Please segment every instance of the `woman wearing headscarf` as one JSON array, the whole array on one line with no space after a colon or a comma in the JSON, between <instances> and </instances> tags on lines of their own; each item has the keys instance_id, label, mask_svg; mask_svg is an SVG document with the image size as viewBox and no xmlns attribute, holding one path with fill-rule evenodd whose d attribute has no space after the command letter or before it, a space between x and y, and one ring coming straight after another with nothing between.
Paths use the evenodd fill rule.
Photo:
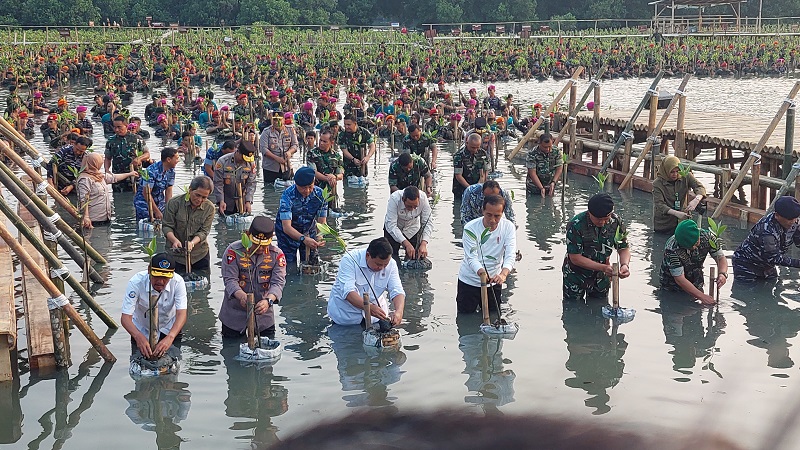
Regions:
<instances>
[{"instance_id":1,"label":"woman wearing headscarf","mask_svg":"<svg viewBox=\"0 0 800 450\"><path fill-rule=\"evenodd\" d=\"M102 153L87 153L83 159L81 173L76 182L79 201L83 214L82 224L85 228L106 225L110 222L112 215L112 198L109 185L138 175L136 172L132 172L120 174L104 173L103 168L104 158Z\"/></svg>"},{"instance_id":2,"label":"woman wearing headscarf","mask_svg":"<svg viewBox=\"0 0 800 450\"><path fill-rule=\"evenodd\" d=\"M658 232L673 233L679 222L685 219L691 218L691 214L707 196L704 186L689 172L685 177L680 174L680 160L674 156L667 156L662 162L653 185L654 217L654 230ZM690 202L688 197L690 188L694 194L694 198Z\"/></svg>"}]
</instances>

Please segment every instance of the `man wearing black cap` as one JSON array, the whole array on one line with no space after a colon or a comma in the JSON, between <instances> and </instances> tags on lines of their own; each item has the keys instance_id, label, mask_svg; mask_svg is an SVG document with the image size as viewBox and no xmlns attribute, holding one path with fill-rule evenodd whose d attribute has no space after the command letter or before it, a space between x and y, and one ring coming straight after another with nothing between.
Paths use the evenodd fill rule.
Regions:
<instances>
[{"instance_id":1,"label":"man wearing black cap","mask_svg":"<svg viewBox=\"0 0 800 450\"><path fill-rule=\"evenodd\" d=\"M125 296L123 300L121 321L122 325L131 336L132 345L140 351L145 358L161 358L171 346L180 347L183 327L187 319L187 297L184 281L180 275L175 274L175 262L165 253L158 253L152 257L148 270L139 272L132 277L128 283ZM157 297L159 340L155 348L151 348L149 342L150 296Z\"/></svg>"},{"instance_id":2,"label":"man wearing black cap","mask_svg":"<svg viewBox=\"0 0 800 450\"><path fill-rule=\"evenodd\" d=\"M323 238L316 239L317 233L316 223L326 223L328 205L324 199L322 189L314 184L316 171L312 168L305 166L297 170L294 176L295 184L286 189L282 194L279 205L277 231L278 244L286 256L286 260L292 264L296 263L298 250L300 254L300 260L305 261L305 249L309 247L311 260L316 259L317 249L325 244Z\"/></svg>"},{"instance_id":3,"label":"man wearing black cap","mask_svg":"<svg viewBox=\"0 0 800 450\"><path fill-rule=\"evenodd\" d=\"M783 196L776 201L774 212L768 214L756 223L746 238L738 247L733 256L734 281L751 282L761 279L768 279L777 278L778 274L776 266L800 268L800 259L790 257L786 255L792 244L800 248L800 234L798 222L800 215L800 202L793 197Z\"/></svg>"},{"instance_id":4,"label":"man wearing black cap","mask_svg":"<svg viewBox=\"0 0 800 450\"><path fill-rule=\"evenodd\" d=\"M274 111L271 125L262 132L259 139L259 144L263 158L263 171L265 183L273 183L276 179L288 180L292 178L291 167L291 159L298 148L298 143L296 134L293 129L284 126L284 120L283 113L279 111Z\"/></svg>"},{"instance_id":5,"label":"man wearing black cap","mask_svg":"<svg viewBox=\"0 0 800 450\"><path fill-rule=\"evenodd\" d=\"M247 293L254 295L256 331L259 335L274 338L275 334L275 321L273 304L280 300L285 282L286 266L286 259L282 251L272 242L275 225L273 220L264 216L254 217L247 234L252 244L248 250L240 240L230 244L223 255L221 271L225 287L224 297L219 316L222 326L222 334L224 338L239 338L245 335L248 317L248 312L246 307Z\"/></svg>"},{"instance_id":6,"label":"man wearing black cap","mask_svg":"<svg viewBox=\"0 0 800 450\"><path fill-rule=\"evenodd\" d=\"M613 212L614 203L609 194L599 193L590 198L587 211L578 214L570 220L567 226L566 236L567 240L567 253L562 267L563 275L563 300L582 300L587 297L606 299L611 285L610 278L613 272L610 257L616 248L620 261L619 278L629 277L630 252L626 237L626 227L620 218ZM618 234L621 240L615 239Z\"/></svg>"},{"instance_id":7,"label":"man wearing black cap","mask_svg":"<svg viewBox=\"0 0 800 450\"><path fill-rule=\"evenodd\" d=\"M255 148L252 143L242 140L237 147L237 151L221 156L217 161L214 167L214 193L220 214L227 215L238 213L242 214L251 212L253 197L256 185Z\"/></svg>"}]
</instances>

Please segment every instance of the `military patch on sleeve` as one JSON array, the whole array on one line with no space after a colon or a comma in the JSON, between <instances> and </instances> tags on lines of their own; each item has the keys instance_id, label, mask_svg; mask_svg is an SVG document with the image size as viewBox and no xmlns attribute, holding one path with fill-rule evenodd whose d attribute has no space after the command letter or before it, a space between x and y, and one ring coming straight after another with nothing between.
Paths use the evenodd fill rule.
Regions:
<instances>
[{"instance_id":1,"label":"military patch on sleeve","mask_svg":"<svg viewBox=\"0 0 800 450\"><path fill-rule=\"evenodd\" d=\"M128 297L132 299L135 299L136 297L136 292L134 291L129 291L128 293Z\"/></svg>"},{"instance_id":2,"label":"military patch on sleeve","mask_svg":"<svg viewBox=\"0 0 800 450\"><path fill-rule=\"evenodd\" d=\"M287 266L286 265L286 261L285 254L282 253L278 256L277 261L278 265L281 267Z\"/></svg>"},{"instance_id":3,"label":"military patch on sleeve","mask_svg":"<svg viewBox=\"0 0 800 450\"><path fill-rule=\"evenodd\" d=\"M224 166L220 163L218 161L215 165L215 171L216 169L220 169Z\"/></svg>"},{"instance_id":4,"label":"military patch on sleeve","mask_svg":"<svg viewBox=\"0 0 800 450\"><path fill-rule=\"evenodd\" d=\"M226 254L226 260L228 264L232 264L235 260L236 258L236 254L234 250L230 249L229 249Z\"/></svg>"}]
</instances>

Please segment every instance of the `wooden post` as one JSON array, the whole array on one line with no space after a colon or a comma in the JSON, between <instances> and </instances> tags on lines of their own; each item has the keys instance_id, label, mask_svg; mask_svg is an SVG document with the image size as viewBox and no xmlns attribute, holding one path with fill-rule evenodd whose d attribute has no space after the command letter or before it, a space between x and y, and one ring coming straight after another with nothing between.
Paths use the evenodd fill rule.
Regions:
<instances>
[{"instance_id":1,"label":"wooden post","mask_svg":"<svg viewBox=\"0 0 800 450\"><path fill-rule=\"evenodd\" d=\"M16 357L15 353L17 332L17 323L15 309L14 282L14 270L11 253L7 245L0 242L0 276L0 383L12 380L15 376Z\"/></svg>"},{"instance_id":2,"label":"wooden post","mask_svg":"<svg viewBox=\"0 0 800 450\"><path fill-rule=\"evenodd\" d=\"M568 126L570 139L569 145L571 154L575 146L576 134L576 120L571 116L569 116L563 128ZM571 83L569 94L569 113L574 111L577 115L576 107L577 101L577 87L575 83Z\"/></svg>"},{"instance_id":3,"label":"wooden post","mask_svg":"<svg viewBox=\"0 0 800 450\"><path fill-rule=\"evenodd\" d=\"M619 263L612 263L612 306L615 311L619 308Z\"/></svg>"},{"instance_id":4,"label":"wooden post","mask_svg":"<svg viewBox=\"0 0 800 450\"><path fill-rule=\"evenodd\" d=\"M66 331L63 312L59 308L50 309L50 320L54 343L54 352L56 363L58 367L67 367L71 365L68 338L68 334ZM66 293L63 280L57 276L53 277L53 270L62 267L60 264L55 265L48 262L47 268L51 275L51 279L56 286L62 293ZM58 255L58 250L56 242L48 240L43 240L48 249L56 255Z\"/></svg>"},{"instance_id":5,"label":"wooden post","mask_svg":"<svg viewBox=\"0 0 800 450\"><path fill-rule=\"evenodd\" d=\"M631 154L633 142L633 138L625 140L625 144L623 160L623 165L622 170L626 173L630 171L631 159Z\"/></svg>"},{"instance_id":6,"label":"wooden post","mask_svg":"<svg viewBox=\"0 0 800 450\"><path fill-rule=\"evenodd\" d=\"M675 155L680 158L687 158L686 145L685 120L686 106L686 97L681 95L678 105L678 112L676 128L676 134L674 143Z\"/></svg>"},{"instance_id":7,"label":"wooden post","mask_svg":"<svg viewBox=\"0 0 800 450\"><path fill-rule=\"evenodd\" d=\"M759 160L752 168L751 187L751 205L753 208L762 209L763 205L761 202L761 189L760 182L761 168L761 164Z\"/></svg>"},{"instance_id":8,"label":"wooden post","mask_svg":"<svg viewBox=\"0 0 800 450\"><path fill-rule=\"evenodd\" d=\"M670 103L659 121L648 138L647 143L627 174L625 178L618 188L621 190L626 188L642 160L648 155L648 153L652 148L660 132L667 120L679 97L683 95L683 92L692 74L686 74L683 79L678 89L675 93Z\"/></svg>"},{"instance_id":9,"label":"wooden post","mask_svg":"<svg viewBox=\"0 0 800 450\"><path fill-rule=\"evenodd\" d=\"M369 294L365 292L363 295L363 306L365 318L365 330L368 331L373 328L372 324L372 320Z\"/></svg>"},{"instance_id":10,"label":"wooden post","mask_svg":"<svg viewBox=\"0 0 800 450\"><path fill-rule=\"evenodd\" d=\"M487 274L485 272L480 274L481 284L481 307L483 318L483 324L488 325L490 324L490 320L488 300Z\"/></svg>"},{"instance_id":11,"label":"wooden post","mask_svg":"<svg viewBox=\"0 0 800 450\"><path fill-rule=\"evenodd\" d=\"M592 130L592 140L599 140L600 131L600 111L601 91L601 87L599 81L600 75L597 75L598 82L594 84L593 92L594 94L593 119Z\"/></svg>"},{"instance_id":12,"label":"wooden post","mask_svg":"<svg viewBox=\"0 0 800 450\"><path fill-rule=\"evenodd\" d=\"M248 293L246 302L247 314L247 340L248 346L250 350L254 350L256 347L255 343L256 341L256 327L255 312L254 308L255 304L254 299L254 293Z\"/></svg>"},{"instance_id":13,"label":"wooden post","mask_svg":"<svg viewBox=\"0 0 800 450\"><path fill-rule=\"evenodd\" d=\"M760 153L765 146L769 138L777 126L782 116L785 114L789 107L794 105L794 99L800 89L800 81L797 81L787 97L782 104L772 121L763 134L760 140L749 156L732 185L720 201L716 209L711 217L717 219L722 212L742 182L747 173L755 162L756 159L760 158Z\"/></svg>"},{"instance_id":14,"label":"wooden post","mask_svg":"<svg viewBox=\"0 0 800 450\"><path fill-rule=\"evenodd\" d=\"M58 365L55 356L55 344L50 315L47 303L41 300L48 297L47 292L37 281L36 277L28 267L22 266L23 303L25 312L27 333L29 362L32 369L46 370L54 368ZM21 234L20 238L21 246L27 253L32 254L31 261L39 267L46 267L45 260L35 249L30 240L25 239ZM39 233L38 227L34 226L32 233ZM58 296L62 293L56 289Z\"/></svg>"},{"instance_id":15,"label":"wooden post","mask_svg":"<svg viewBox=\"0 0 800 450\"><path fill-rule=\"evenodd\" d=\"M793 103L786 111L786 131L785 135L784 158L782 169L784 179L787 177L791 169L793 158L793 150L794 130L796 109Z\"/></svg>"},{"instance_id":16,"label":"wooden post","mask_svg":"<svg viewBox=\"0 0 800 450\"><path fill-rule=\"evenodd\" d=\"M800 175L798 175L795 179L795 199L796 197L799 201L800 199Z\"/></svg>"},{"instance_id":17,"label":"wooden post","mask_svg":"<svg viewBox=\"0 0 800 450\"><path fill-rule=\"evenodd\" d=\"M560 101L573 84L575 83L582 73L584 69L583 66L578 66L573 74L572 78L568 82L556 96L543 114L544 117L548 117L553 112ZM543 119L541 115L531 128L512 151L509 155L507 159L513 159L516 155L525 145L529 140L533 138L538 127L542 125Z\"/></svg>"},{"instance_id":18,"label":"wooden post","mask_svg":"<svg viewBox=\"0 0 800 450\"><path fill-rule=\"evenodd\" d=\"M715 267L710 267L709 270L709 286L708 291L710 296L713 298L715 297L716 279L716 271Z\"/></svg>"},{"instance_id":19,"label":"wooden post","mask_svg":"<svg viewBox=\"0 0 800 450\"><path fill-rule=\"evenodd\" d=\"M15 194L16 190L8 184L3 183L17 199L31 210L31 206L26 204L24 198L26 197L32 201L39 210L49 217L51 217L56 213L43 201L24 183L15 175L7 165L0 161L0 171L4 172L8 177L7 179L12 181L17 186L24 196L18 196ZM66 235L80 248L86 248L88 255L96 262L103 264L107 263L104 257L90 245L68 224L63 219L59 218L55 223L56 227Z\"/></svg>"},{"instance_id":20,"label":"wooden post","mask_svg":"<svg viewBox=\"0 0 800 450\"><path fill-rule=\"evenodd\" d=\"M655 91L650 93L649 104L648 128L647 129L648 135L654 134L654 129L656 125L657 121L658 105L658 95L657 91Z\"/></svg>"},{"instance_id":21,"label":"wooden post","mask_svg":"<svg viewBox=\"0 0 800 450\"><path fill-rule=\"evenodd\" d=\"M722 170L721 182L720 191L722 196L725 197L727 194L729 189L728 186L731 176L731 169L728 167L723 167Z\"/></svg>"}]
</instances>

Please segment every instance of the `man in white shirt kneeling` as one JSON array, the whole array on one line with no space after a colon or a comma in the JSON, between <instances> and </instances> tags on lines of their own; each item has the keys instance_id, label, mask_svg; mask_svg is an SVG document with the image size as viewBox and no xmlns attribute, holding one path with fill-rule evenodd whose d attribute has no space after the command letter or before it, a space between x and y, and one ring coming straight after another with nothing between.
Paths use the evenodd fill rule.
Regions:
<instances>
[{"instance_id":1,"label":"man in white shirt kneeling","mask_svg":"<svg viewBox=\"0 0 800 450\"><path fill-rule=\"evenodd\" d=\"M432 234L432 224L430 219L432 211L427 196L421 194L419 189L415 186L409 186L391 194L388 203L384 226L384 236L389 242L392 247L392 257L399 261L399 247L403 246L405 253L406 259L424 259L428 256L427 246Z\"/></svg>"}]
</instances>

